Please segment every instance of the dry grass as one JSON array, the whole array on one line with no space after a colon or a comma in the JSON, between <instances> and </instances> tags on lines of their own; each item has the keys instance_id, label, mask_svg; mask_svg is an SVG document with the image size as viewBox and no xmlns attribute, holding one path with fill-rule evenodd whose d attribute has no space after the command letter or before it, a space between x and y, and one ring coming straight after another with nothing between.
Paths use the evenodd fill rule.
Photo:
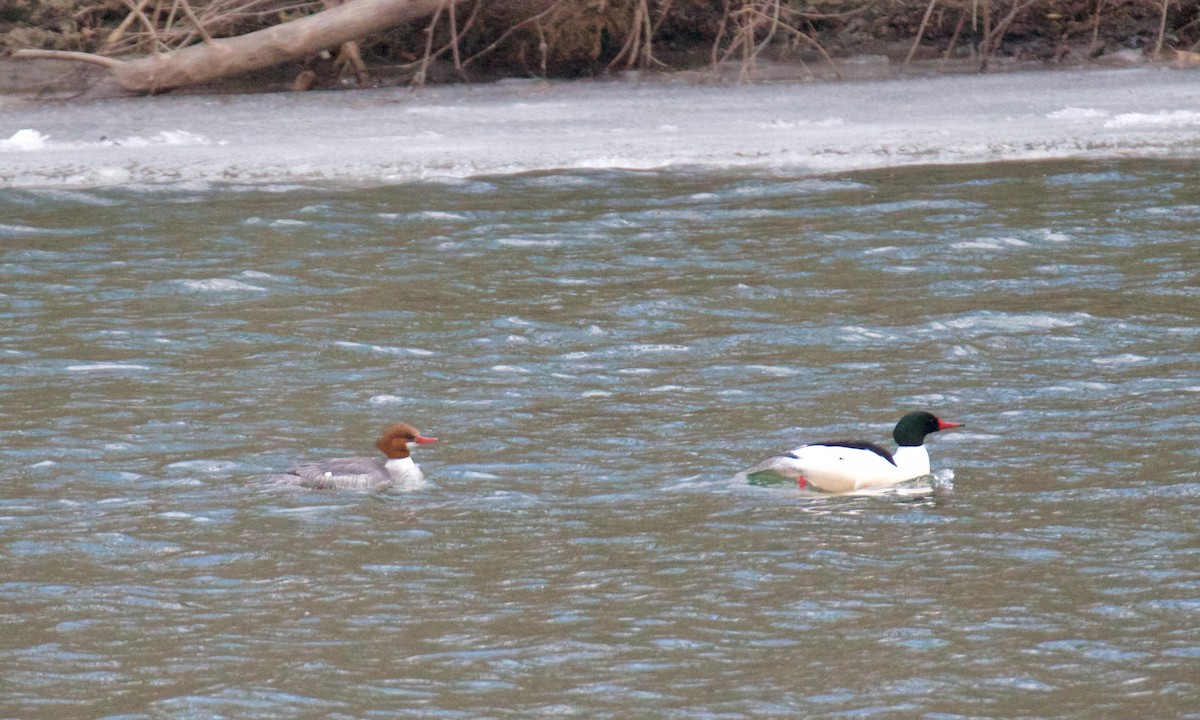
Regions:
<instances>
[{"instance_id":1,"label":"dry grass","mask_svg":"<svg viewBox=\"0 0 1200 720\"><path fill-rule=\"evenodd\" d=\"M98 51L103 54L113 55L161 52L220 37L242 34L325 9L325 5L318 0L123 0L121 4L127 11L121 23L108 34Z\"/></svg>"}]
</instances>

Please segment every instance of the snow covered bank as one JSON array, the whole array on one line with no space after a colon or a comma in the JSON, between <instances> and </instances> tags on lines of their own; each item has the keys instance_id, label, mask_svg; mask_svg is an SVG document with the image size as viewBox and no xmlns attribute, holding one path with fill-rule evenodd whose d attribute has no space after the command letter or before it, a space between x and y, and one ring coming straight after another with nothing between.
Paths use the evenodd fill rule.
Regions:
<instances>
[{"instance_id":1,"label":"snow covered bank","mask_svg":"<svg viewBox=\"0 0 1200 720\"><path fill-rule=\"evenodd\" d=\"M462 176L573 168L754 167L790 173L822 173L910 164L967 163L1026 159L1200 156L1200 71L1141 68L958 76L883 81L711 87L668 81L592 83L503 82L495 85L438 87L412 92L392 89L335 93L140 98L89 104L17 105L0 114L0 187L71 186L174 182L309 182L392 183L439 176Z\"/></svg>"}]
</instances>

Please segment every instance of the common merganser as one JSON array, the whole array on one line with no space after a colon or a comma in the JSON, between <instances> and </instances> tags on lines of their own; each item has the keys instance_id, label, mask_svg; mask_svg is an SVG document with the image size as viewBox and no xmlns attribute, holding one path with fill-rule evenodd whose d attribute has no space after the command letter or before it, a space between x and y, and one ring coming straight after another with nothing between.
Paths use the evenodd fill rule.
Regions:
<instances>
[{"instance_id":1,"label":"common merganser","mask_svg":"<svg viewBox=\"0 0 1200 720\"><path fill-rule=\"evenodd\" d=\"M929 455L923 443L928 434L962 425L941 420L929 412L917 411L904 415L894 427L893 437L899 447L894 453L879 445L863 441L836 441L807 444L786 453L771 457L742 474L752 480L757 473L770 473L797 482L801 490L808 484L823 492L840 493L889 486L931 473Z\"/></svg>"},{"instance_id":2,"label":"common merganser","mask_svg":"<svg viewBox=\"0 0 1200 720\"><path fill-rule=\"evenodd\" d=\"M302 464L293 468L287 473L275 476L281 480L306 487L320 489L341 489L376 490L394 484L410 489L420 486L425 477L410 455L408 443L423 444L437 442L436 438L422 437L414 427L406 423L397 423L386 427L375 445L386 456L386 460L372 457L341 458Z\"/></svg>"}]
</instances>

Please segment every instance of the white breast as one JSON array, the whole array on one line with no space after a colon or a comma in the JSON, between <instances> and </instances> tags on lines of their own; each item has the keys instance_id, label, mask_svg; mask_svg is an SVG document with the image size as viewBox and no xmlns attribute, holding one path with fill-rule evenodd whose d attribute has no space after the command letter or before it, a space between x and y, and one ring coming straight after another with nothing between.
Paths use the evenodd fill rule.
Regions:
<instances>
[{"instance_id":1,"label":"white breast","mask_svg":"<svg viewBox=\"0 0 1200 720\"><path fill-rule=\"evenodd\" d=\"M387 473L391 478L396 488L400 490L415 490L425 485L424 475L417 464L410 457L406 458L389 459L384 466Z\"/></svg>"}]
</instances>

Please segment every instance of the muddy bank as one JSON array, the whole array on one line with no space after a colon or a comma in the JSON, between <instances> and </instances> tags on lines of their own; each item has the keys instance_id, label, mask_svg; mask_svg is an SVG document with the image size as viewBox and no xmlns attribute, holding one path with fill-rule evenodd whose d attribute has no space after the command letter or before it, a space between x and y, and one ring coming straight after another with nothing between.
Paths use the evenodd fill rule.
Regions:
<instances>
[{"instance_id":1,"label":"muddy bank","mask_svg":"<svg viewBox=\"0 0 1200 720\"><path fill-rule=\"evenodd\" d=\"M1158 0L1012 0L801 0L736 0L726 3L626 0L595 3L582 0L505 0L485 4L461 0L454 12L383 30L347 48L336 47L267 69L173 91L189 93L265 92L490 82L507 78L622 78L629 73L673 75L694 82L727 83L885 78L1017 69L1200 63L1200 8ZM248 0L191 0L192 18L166 9L172 3L140 3L147 11L134 13L122 2L11 0L0 13L0 50L10 53L20 48L68 50L124 59L199 43L201 34L214 38L236 36L319 12L327 4L294 0L255 0L251 14ZM105 75L104 69L76 62L0 60L0 93L58 97L84 92Z\"/></svg>"},{"instance_id":2,"label":"muddy bank","mask_svg":"<svg viewBox=\"0 0 1200 720\"><path fill-rule=\"evenodd\" d=\"M835 58L834 65L811 65L806 63L760 61L748 70L736 61L669 72L636 70L605 74L595 80L619 82L642 79L653 81L679 81L704 85L734 85L750 83L780 83L879 80L934 77L942 75L979 74L976 58L948 60L918 59L905 63L898 47L876 47L877 53ZM83 98L106 76L106 69L90 64L64 60L0 58L0 95L7 96L6 105L27 101ZM1078 62L1051 63L1009 56L992 61L989 74L1145 67L1184 69L1200 66L1194 59L1174 57L1156 61L1137 50L1126 50ZM308 63L290 63L255 72L236 75L219 81L175 89L171 95L196 95L295 92L297 79L310 72ZM402 67L380 64L369 69L369 83L362 85L353 78L329 77L302 90L346 90L395 87L411 88L411 75ZM444 79L431 85L455 85L451 70L436 62L433 76ZM490 75L477 81L486 85L506 78Z\"/></svg>"}]
</instances>

